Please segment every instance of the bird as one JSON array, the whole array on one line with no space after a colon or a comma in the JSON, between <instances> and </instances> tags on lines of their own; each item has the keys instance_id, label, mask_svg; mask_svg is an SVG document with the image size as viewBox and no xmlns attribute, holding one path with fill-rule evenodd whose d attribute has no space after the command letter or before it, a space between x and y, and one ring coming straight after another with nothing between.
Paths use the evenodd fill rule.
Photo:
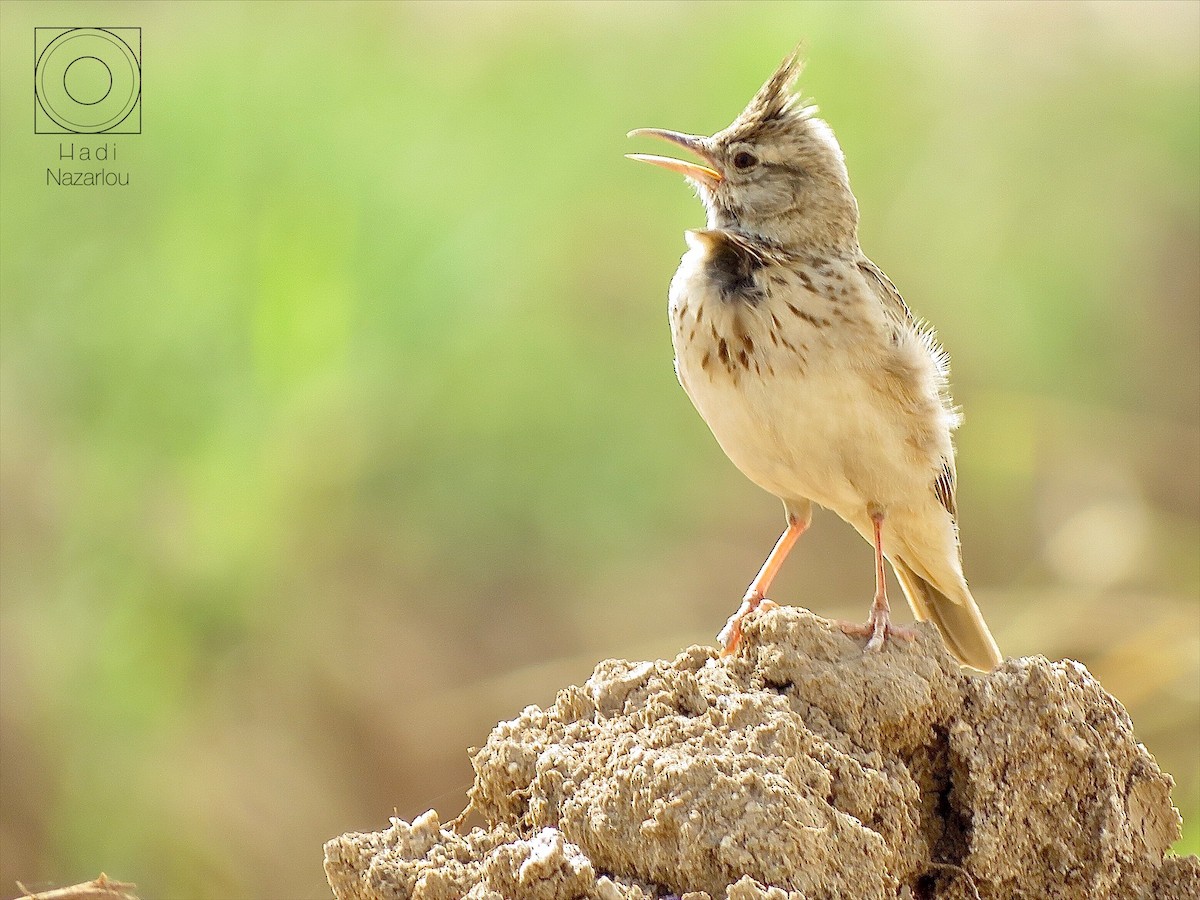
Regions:
<instances>
[{"instance_id":1,"label":"bird","mask_svg":"<svg viewBox=\"0 0 1200 900\"><path fill-rule=\"evenodd\" d=\"M685 176L706 209L706 227L685 232L687 248L668 290L668 308L677 379L727 456L750 481L782 500L787 526L718 637L723 656L736 653L747 617L776 605L765 596L789 552L811 523L813 504L835 512L874 546L876 588L865 624L839 623L846 634L868 639L864 651L879 652L890 639L912 640L916 630L892 622L883 560L888 560L918 621L932 621L952 655L964 666L991 672L1003 659L964 577L956 505L956 465L952 433L961 418L948 390L949 359L929 325L916 319L890 278L863 253L858 240L859 213L842 150L831 128L794 89L802 67L798 50L789 54L729 126L710 136L652 128L634 129L628 137L657 137L689 151L699 162L639 152L625 155Z\"/></svg>"}]
</instances>

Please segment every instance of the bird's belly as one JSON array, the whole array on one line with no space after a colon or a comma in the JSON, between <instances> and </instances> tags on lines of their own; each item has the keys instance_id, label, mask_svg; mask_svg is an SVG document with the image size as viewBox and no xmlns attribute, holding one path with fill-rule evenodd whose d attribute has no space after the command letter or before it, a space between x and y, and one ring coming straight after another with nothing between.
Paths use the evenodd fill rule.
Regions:
<instances>
[{"instance_id":1,"label":"bird's belly","mask_svg":"<svg viewBox=\"0 0 1200 900\"><path fill-rule=\"evenodd\" d=\"M868 503L886 507L929 496L933 478L951 454L949 418L931 387L933 362L915 342L898 343L878 304L867 302L862 294L845 294L835 315L827 298L832 286L816 291L794 283L771 304L764 294L727 297L720 291L704 246L693 244L671 283L670 312L678 378L727 455L750 480L784 500L811 500L854 522L863 518Z\"/></svg>"},{"instance_id":2,"label":"bird's belly","mask_svg":"<svg viewBox=\"0 0 1200 900\"><path fill-rule=\"evenodd\" d=\"M878 393L856 372L838 369L823 371L811 365L806 373L763 377L746 372L736 383L689 367L683 355L677 363L686 390L727 456L753 483L784 499L809 499L848 518L859 518L868 502L886 506L920 486L912 485L915 449L900 417L882 406ZM932 464L915 467L917 472L932 471Z\"/></svg>"}]
</instances>

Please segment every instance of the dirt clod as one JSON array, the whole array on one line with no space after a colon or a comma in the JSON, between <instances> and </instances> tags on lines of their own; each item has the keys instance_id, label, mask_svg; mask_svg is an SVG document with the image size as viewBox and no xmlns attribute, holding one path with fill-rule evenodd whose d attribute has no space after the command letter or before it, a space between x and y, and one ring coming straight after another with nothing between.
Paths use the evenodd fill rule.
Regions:
<instances>
[{"instance_id":1,"label":"dirt clod","mask_svg":"<svg viewBox=\"0 0 1200 900\"><path fill-rule=\"evenodd\" d=\"M549 708L528 707L515 719L499 723L473 759L476 776L470 803L486 824L461 835L431 812L376 833L343 835L326 844L326 873L338 900L545 899L793 900L842 897L860 900L995 900L1020 896L1088 900L1195 896L1200 862L1164 856L1179 834L1180 818L1168 799L1172 781L1136 740L1126 711L1078 663L1032 658L1010 660L989 676L968 676L958 669L931 628L922 627L913 643L894 641L871 655L832 623L802 610L781 607L752 620L738 654L722 660L709 648L691 647L672 661L604 660L584 684L563 689Z\"/></svg>"}]
</instances>

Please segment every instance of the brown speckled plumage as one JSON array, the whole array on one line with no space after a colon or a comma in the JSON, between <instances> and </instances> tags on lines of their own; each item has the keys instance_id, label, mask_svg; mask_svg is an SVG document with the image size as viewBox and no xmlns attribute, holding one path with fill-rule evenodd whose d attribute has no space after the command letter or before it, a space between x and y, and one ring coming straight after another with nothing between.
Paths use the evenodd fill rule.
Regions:
<instances>
[{"instance_id":1,"label":"brown speckled plumage","mask_svg":"<svg viewBox=\"0 0 1200 900\"><path fill-rule=\"evenodd\" d=\"M881 649L889 634L904 636L906 630L890 623L881 565L889 559L918 618L935 621L951 650L966 664L990 670L1001 658L963 578L959 553L952 431L958 419L948 392L948 360L930 329L917 322L893 283L860 249L857 236L858 210L840 148L829 127L791 92L799 67L794 55L786 59L729 127L709 137L646 129L643 133L673 141L700 156L704 165L654 156L634 156L686 175L697 188L708 214L707 227L687 233L688 247L670 288L670 318L678 378L728 456L750 479L783 500L789 526L720 637L728 653L736 647L743 618L764 602L764 593L790 547L808 525L813 502L833 510L876 546L877 589L867 626L846 628L870 635L869 649Z\"/></svg>"}]
</instances>

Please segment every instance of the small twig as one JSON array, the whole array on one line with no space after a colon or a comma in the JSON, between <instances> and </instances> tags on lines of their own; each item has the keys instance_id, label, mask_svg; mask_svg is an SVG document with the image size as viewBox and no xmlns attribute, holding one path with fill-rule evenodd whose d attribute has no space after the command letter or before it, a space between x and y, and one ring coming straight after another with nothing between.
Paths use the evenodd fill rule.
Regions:
<instances>
[{"instance_id":1,"label":"small twig","mask_svg":"<svg viewBox=\"0 0 1200 900\"><path fill-rule=\"evenodd\" d=\"M447 827L454 832L460 834L462 833L460 829L464 825L466 820L474 810L474 806L473 799L469 798L467 805L458 815L447 824Z\"/></svg>"},{"instance_id":2,"label":"small twig","mask_svg":"<svg viewBox=\"0 0 1200 900\"><path fill-rule=\"evenodd\" d=\"M133 883L111 880L103 871L96 879L75 885L38 892L30 892L20 881L16 882L18 889L22 892L21 896L22 900L139 900L132 890L137 886Z\"/></svg>"}]
</instances>

